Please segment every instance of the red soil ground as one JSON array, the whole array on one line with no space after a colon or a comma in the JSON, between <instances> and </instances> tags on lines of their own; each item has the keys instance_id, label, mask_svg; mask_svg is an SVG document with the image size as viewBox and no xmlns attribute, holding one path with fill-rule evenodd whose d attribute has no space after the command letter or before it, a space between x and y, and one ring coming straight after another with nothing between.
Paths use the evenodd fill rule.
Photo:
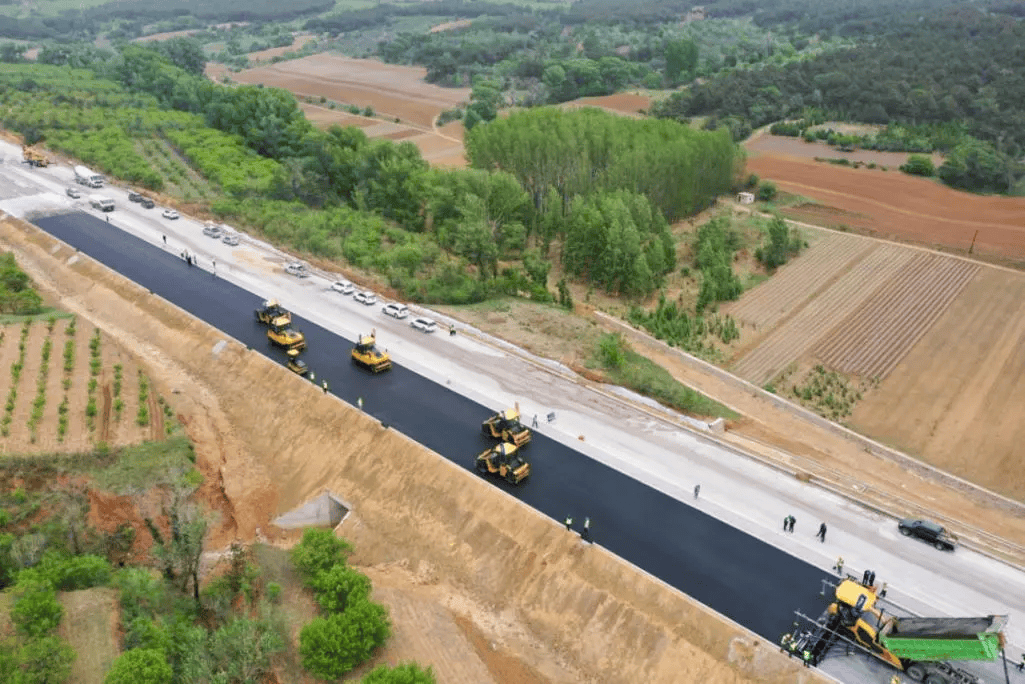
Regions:
<instances>
[{"instance_id":1,"label":"red soil ground","mask_svg":"<svg viewBox=\"0 0 1025 684\"><path fill-rule=\"evenodd\" d=\"M962 253L967 252L975 238L974 254L1002 261L1025 263L1025 198L1015 197L981 196L954 190L928 179L909 176L895 170L854 169L801 158L770 153L754 153L747 162L748 170L774 182L784 191L810 198L827 207L811 204L783 211L795 218L811 218L810 214L828 213L831 227L847 227L883 238L925 245Z\"/></svg>"}]
</instances>

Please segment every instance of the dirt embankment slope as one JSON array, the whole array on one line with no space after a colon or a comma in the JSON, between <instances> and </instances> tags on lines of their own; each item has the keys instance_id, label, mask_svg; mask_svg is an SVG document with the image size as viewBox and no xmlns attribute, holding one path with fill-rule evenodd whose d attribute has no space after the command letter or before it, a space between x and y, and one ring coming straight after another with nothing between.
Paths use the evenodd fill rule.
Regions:
<instances>
[{"instance_id":1,"label":"dirt embankment slope","mask_svg":"<svg viewBox=\"0 0 1025 684\"><path fill-rule=\"evenodd\" d=\"M61 298L65 306L137 351L159 390L177 406L190 401L201 408L186 427L201 445L196 454L209 480L222 491L236 525L220 535L250 540L275 516L329 489L352 503L353 511L340 530L356 545L355 563L370 565L401 562L430 581L447 583L489 609L494 618L515 622L532 638L528 640L578 672L577 681L626 682L784 683L826 681L821 675L783 657L776 648L598 548L584 546L560 526L424 448L233 341L221 346L222 334L23 222L8 218L0 222L0 239L42 288Z\"/></svg>"}]
</instances>

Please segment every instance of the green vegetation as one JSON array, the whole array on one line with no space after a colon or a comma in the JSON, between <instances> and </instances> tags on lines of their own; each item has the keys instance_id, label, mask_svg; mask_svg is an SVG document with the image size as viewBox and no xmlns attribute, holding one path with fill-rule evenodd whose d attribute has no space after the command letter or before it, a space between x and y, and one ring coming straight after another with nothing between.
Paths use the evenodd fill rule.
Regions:
<instances>
[{"instance_id":1,"label":"green vegetation","mask_svg":"<svg viewBox=\"0 0 1025 684\"><path fill-rule=\"evenodd\" d=\"M999 14L1011 6L994 2L991 7L931 7L919 11L889 2L873 2L858 10L859 22L845 21L852 34L866 38L850 49L827 51L809 59L757 68L732 68L676 94L652 109L660 116L682 120L695 116L732 117L754 127L785 119L856 121L889 126L870 141L858 136L834 140L843 148L870 145L879 149L900 149L915 152L940 151L960 157L940 178L953 186L975 191L1008 192L1015 189L1025 170L1019 161L1025 153L1025 114L1017 104L1025 99L1025 83L1016 75L1025 69L1025 54L1014 49L1025 40L1025 25ZM807 7L809 13L801 24L820 26L820 18L831 13L795 0L787 5ZM767 10L757 19L760 23L793 20ZM771 53L776 47L769 42L765 51ZM959 59L948 58L954 50ZM964 35L973 36L966 45ZM910 63L906 55L917 55Z\"/></svg>"},{"instance_id":2,"label":"green vegetation","mask_svg":"<svg viewBox=\"0 0 1025 684\"><path fill-rule=\"evenodd\" d=\"M807 246L796 227L790 227L785 220L777 216L770 220L766 228L767 235L763 244L756 250L755 257L770 272L783 265L793 256L797 255L802 247Z\"/></svg>"},{"instance_id":3,"label":"green vegetation","mask_svg":"<svg viewBox=\"0 0 1025 684\"><path fill-rule=\"evenodd\" d=\"M13 412L15 408L17 396L17 388L24 365L26 350L26 343L31 325L31 321L26 321L22 324L19 342L19 355L17 360L12 362L10 370L11 383L5 404L3 417L0 421L0 434L5 437L9 435L10 425L13 419Z\"/></svg>"},{"instance_id":4,"label":"green vegetation","mask_svg":"<svg viewBox=\"0 0 1025 684\"><path fill-rule=\"evenodd\" d=\"M92 470L92 475L98 487L106 491L122 494L147 490L153 487L177 485L191 487L197 486L201 479L199 471L194 468L195 457L192 446L186 436L176 435L162 441L144 442L140 444L122 447L112 452L112 461Z\"/></svg>"},{"instance_id":5,"label":"green vegetation","mask_svg":"<svg viewBox=\"0 0 1025 684\"><path fill-rule=\"evenodd\" d=\"M124 407L124 402L121 397L123 381L123 368L122 364L118 363L114 365L114 371L112 385L112 392L114 404L115 420L119 422L121 419Z\"/></svg>"},{"instance_id":6,"label":"green vegetation","mask_svg":"<svg viewBox=\"0 0 1025 684\"><path fill-rule=\"evenodd\" d=\"M906 162L898 168L902 171L909 174L930 177L934 176L936 172L934 165L930 157L923 155L914 154L909 156Z\"/></svg>"},{"instance_id":7,"label":"green vegetation","mask_svg":"<svg viewBox=\"0 0 1025 684\"><path fill-rule=\"evenodd\" d=\"M137 413L136 424L140 426L145 426L149 424L150 420L148 404L149 396L149 385L148 381L140 368L138 372L139 403Z\"/></svg>"},{"instance_id":8,"label":"green vegetation","mask_svg":"<svg viewBox=\"0 0 1025 684\"><path fill-rule=\"evenodd\" d=\"M31 443L35 443L37 439L36 429L42 417L46 402L46 392L49 373L49 361L52 349L52 324L48 329L48 335L41 348L41 359L39 372L37 380L37 391L32 406L28 422Z\"/></svg>"},{"instance_id":9,"label":"green vegetation","mask_svg":"<svg viewBox=\"0 0 1025 684\"><path fill-rule=\"evenodd\" d=\"M330 530L308 529L292 553L293 563L308 585L315 593L323 614L304 627L300 634L300 652L304 669L316 676L326 679L336 679L368 660L376 649L385 643L392 632L386 608L369 599L370 581L366 576L346 565L345 556L351 548L347 542L336 538Z\"/></svg>"},{"instance_id":10,"label":"green vegetation","mask_svg":"<svg viewBox=\"0 0 1025 684\"><path fill-rule=\"evenodd\" d=\"M0 314L29 315L43 313L42 298L31 286L31 282L27 274L17 266L13 253L7 252L0 255Z\"/></svg>"},{"instance_id":11,"label":"green vegetation","mask_svg":"<svg viewBox=\"0 0 1025 684\"><path fill-rule=\"evenodd\" d=\"M739 337L739 331L733 317L716 315L704 316L697 314L691 315L676 303L667 301L663 293L656 309L649 313L637 307L632 308L627 318L634 325L645 329L657 338L683 350L711 362L723 361L722 354L716 346L709 338L717 338L724 344L728 344Z\"/></svg>"},{"instance_id":12,"label":"green vegetation","mask_svg":"<svg viewBox=\"0 0 1025 684\"><path fill-rule=\"evenodd\" d=\"M700 314L707 309L712 308L719 302L737 299L743 290L742 284L733 269L734 254L740 245L740 236L733 228L728 216L718 216L699 227L697 231L694 252L695 256L694 265L702 273L701 283L696 305L696 312Z\"/></svg>"},{"instance_id":13,"label":"green vegetation","mask_svg":"<svg viewBox=\"0 0 1025 684\"><path fill-rule=\"evenodd\" d=\"M590 365L595 368L601 369L609 381L653 398L672 408L697 416L734 418L738 415L726 407L677 382L668 371L630 349L619 335L605 334L600 338L595 356Z\"/></svg>"},{"instance_id":14,"label":"green vegetation","mask_svg":"<svg viewBox=\"0 0 1025 684\"><path fill-rule=\"evenodd\" d=\"M856 383L836 371L828 370L821 365L816 365L797 383L790 379L796 369L790 367L771 383L772 390L796 401L807 408L833 421L839 422L851 416L857 401L861 399L864 392L878 385L878 380L869 380Z\"/></svg>"}]
</instances>

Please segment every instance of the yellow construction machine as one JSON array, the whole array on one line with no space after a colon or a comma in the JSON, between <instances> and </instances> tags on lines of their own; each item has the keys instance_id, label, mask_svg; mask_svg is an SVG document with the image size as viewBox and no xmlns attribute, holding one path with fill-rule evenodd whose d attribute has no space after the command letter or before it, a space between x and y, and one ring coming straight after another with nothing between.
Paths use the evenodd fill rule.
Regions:
<instances>
[{"instance_id":1,"label":"yellow construction machine","mask_svg":"<svg viewBox=\"0 0 1025 684\"><path fill-rule=\"evenodd\" d=\"M477 456L476 467L481 474L495 474L503 478L511 484L518 484L530 475L531 471L530 463L524 458L516 445L506 442L502 442L486 450Z\"/></svg>"},{"instance_id":2,"label":"yellow construction machine","mask_svg":"<svg viewBox=\"0 0 1025 684\"><path fill-rule=\"evenodd\" d=\"M291 316L290 312L280 306L276 300L272 299L263 302L262 307L255 310L255 316L259 322L272 326L287 326L291 324Z\"/></svg>"},{"instance_id":3,"label":"yellow construction machine","mask_svg":"<svg viewBox=\"0 0 1025 684\"><path fill-rule=\"evenodd\" d=\"M268 338L272 344L283 348L287 350L302 350L306 348L305 336L302 332L292 329L288 324L278 325L272 324L267 333Z\"/></svg>"},{"instance_id":4,"label":"yellow construction machine","mask_svg":"<svg viewBox=\"0 0 1025 684\"><path fill-rule=\"evenodd\" d=\"M305 375L309 372L309 368L303 359L300 358L301 350L294 348L288 350L287 355L288 356L287 367L295 373L301 376Z\"/></svg>"},{"instance_id":5,"label":"yellow construction machine","mask_svg":"<svg viewBox=\"0 0 1025 684\"><path fill-rule=\"evenodd\" d=\"M518 447L522 447L531 441L531 431L520 422L520 412L518 402L514 408L501 411L482 422L482 432L489 437L511 443Z\"/></svg>"},{"instance_id":6,"label":"yellow construction machine","mask_svg":"<svg viewBox=\"0 0 1025 684\"><path fill-rule=\"evenodd\" d=\"M389 354L385 351L383 352L376 347L376 329L369 335L361 335L352 350L352 362L375 373L390 369L392 365Z\"/></svg>"},{"instance_id":7,"label":"yellow construction machine","mask_svg":"<svg viewBox=\"0 0 1025 684\"><path fill-rule=\"evenodd\" d=\"M23 156L23 162L32 166L41 168L49 166L52 162L48 157L31 146L24 145L22 146Z\"/></svg>"}]
</instances>

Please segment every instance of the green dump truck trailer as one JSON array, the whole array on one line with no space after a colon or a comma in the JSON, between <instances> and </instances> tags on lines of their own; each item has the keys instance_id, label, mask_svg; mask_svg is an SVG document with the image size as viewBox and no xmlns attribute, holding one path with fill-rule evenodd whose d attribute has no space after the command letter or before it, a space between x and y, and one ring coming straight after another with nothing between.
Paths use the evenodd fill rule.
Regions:
<instances>
[{"instance_id":1,"label":"green dump truck trailer","mask_svg":"<svg viewBox=\"0 0 1025 684\"><path fill-rule=\"evenodd\" d=\"M859 645L866 652L905 673L908 679L926 684L979 684L979 678L947 661L993 661L1000 657L1004 644L1003 630L1007 623L1007 616L990 615L985 617L959 618L903 617L889 615L877 605L878 597L874 586L867 586L852 579L845 579L837 586L835 599L815 624L814 628L788 635L783 642L796 654L808 652L812 664L816 664L837 640Z\"/></svg>"}]
</instances>

